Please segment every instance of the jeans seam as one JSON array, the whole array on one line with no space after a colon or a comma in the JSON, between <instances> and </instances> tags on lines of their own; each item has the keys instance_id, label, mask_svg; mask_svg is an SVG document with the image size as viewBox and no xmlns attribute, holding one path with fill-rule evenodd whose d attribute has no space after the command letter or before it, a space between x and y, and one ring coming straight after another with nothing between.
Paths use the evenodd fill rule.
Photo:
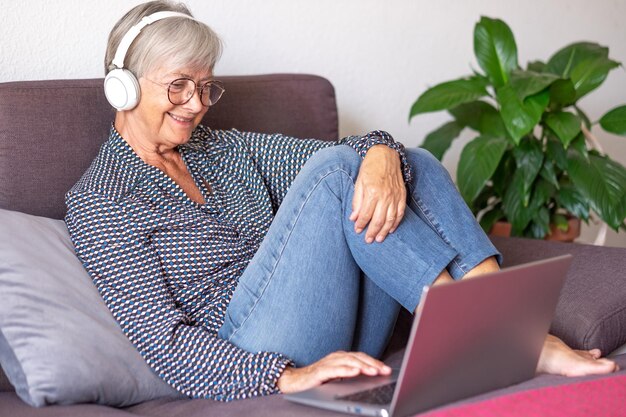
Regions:
<instances>
[{"instance_id":1,"label":"jeans seam","mask_svg":"<svg viewBox=\"0 0 626 417\"><path fill-rule=\"evenodd\" d=\"M410 291L408 291L401 304L406 307L411 300L411 305L414 304L412 297L418 296L418 300L421 299L423 292L423 288L426 286L432 286L433 282L437 278L439 273L445 269L447 264L453 261L450 261L444 264L442 261L442 265L438 265L438 263L435 259L434 261L430 263L427 270L420 276L420 279L415 282ZM430 275L435 275L430 282L424 283L425 279L424 278ZM410 313L414 313L414 307L412 312Z\"/></svg>"},{"instance_id":2,"label":"jeans seam","mask_svg":"<svg viewBox=\"0 0 626 417\"><path fill-rule=\"evenodd\" d=\"M450 242L440 229L438 222L434 221L430 213L430 211L422 207L422 204L415 200L413 193L410 193L410 197L413 202L423 215L428 222L441 238L448 244L450 244ZM456 255L452 260L451 263L455 263L456 267L465 273L467 272L465 267L458 263Z\"/></svg>"},{"instance_id":3,"label":"jeans seam","mask_svg":"<svg viewBox=\"0 0 626 417\"><path fill-rule=\"evenodd\" d=\"M295 225L298 221L303 208L310 198L312 194L323 180L330 175L336 172L344 172L348 177L352 179L352 176L344 169L340 167L334 168L323 174L311 188L309 192L298 209L297 215L294 220L293 227L290 228L280 252L276 259L276 262L272 266L271 271L268 276L263 285L263 289L247 313L245 318L231 334L228 339L230 341L246 322L258 304L271 280L276 270L276 268L293 231Z\"/></svg>"}]
</instances>

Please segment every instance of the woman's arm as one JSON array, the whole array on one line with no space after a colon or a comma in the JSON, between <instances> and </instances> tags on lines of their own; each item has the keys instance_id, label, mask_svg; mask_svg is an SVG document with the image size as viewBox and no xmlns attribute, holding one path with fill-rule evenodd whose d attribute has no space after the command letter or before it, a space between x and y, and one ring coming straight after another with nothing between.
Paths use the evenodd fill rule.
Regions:
<instances>
[{"instance_id":1,"label":"woman's arm","mask_svg":"<svg viewBox=\"0 0 626 417\"><path fill-rule=\"evenodd\" d=\"M134 206L113 202L92 192L74 191L67 195L68 212L66 222L79 257L90 274L104 300L125 333L151 367L168 383L186 395L226 401L277 392L276 381L290 361L279 354L270 352L248 353L217 337L216 332L194 323L176 304L164 282L159 256L151 245L150 236L146 231L153 220L150 215Z\"/></svg>"},{"instance_id":2,"label":"woman's arm","mask_svg":"<svg viewBox=\"0 0 626 417\"><path fill-rule=\"evenodd\" d=\"M404 184L410 182L412 176L403 145L395 141L388 133L381 131L374 131L362 136L350 136L335 142L331 142L312 139L299 139L277 134L272 135L246 132L240 133L249 152L270 193L275 212L293 180L304 164L314 153L323 148L338 145L346 145L352 147L364 160L355 190L354 213L355 228L362 230L373 220L366 238L382 240L390 230L395 230L401 219L404 212L406 193Z\"/></svg>"},{"instance_id":3,"label":"woman's arm","mask_svg":"<svg viewBox=\"0 0 626 417\"><path fill-rule=\"evenodd\" d=\"M324 148L336 145L337 142L324 141L315 139L300 139L279 134L266 134L247 132L240 132L231 130L223 133L239 135L238 139L242 142L242 146L246 149L269 192L274 213L276 212L294 179L308 159L316 152Z\"/></svg>"}]
</instances>

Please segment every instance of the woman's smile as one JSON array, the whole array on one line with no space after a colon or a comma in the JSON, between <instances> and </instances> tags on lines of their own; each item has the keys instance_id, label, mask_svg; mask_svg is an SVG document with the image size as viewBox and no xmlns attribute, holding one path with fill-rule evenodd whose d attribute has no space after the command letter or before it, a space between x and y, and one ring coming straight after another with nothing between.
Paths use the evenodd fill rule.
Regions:
<instances>
[{"instance_id":1,"label":"woman's smile","mask_svg":"<svg viewBox=\"0 0 626 417\"><path fill-rule=\"evenodd\" d=\"M189 117L185 117L178 115L176 115L170 112L166 113L175 121L179 123L181 123L185 125L189 125L194 124L195 116Z\"/></svg>"}]
</instances>

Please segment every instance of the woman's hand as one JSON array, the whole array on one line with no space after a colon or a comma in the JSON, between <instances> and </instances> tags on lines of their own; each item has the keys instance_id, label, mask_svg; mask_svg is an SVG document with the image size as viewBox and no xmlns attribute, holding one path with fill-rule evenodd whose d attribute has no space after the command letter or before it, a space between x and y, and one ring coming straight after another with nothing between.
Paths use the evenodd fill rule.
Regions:
<instances>
[{"instance_id":1,"label":"woman's hand","mask_svg":"<svg viewBox=\"0 0 626 417\"><path fill-rule=\"evenodd\" d=\"M367 227L365 238L367 243L371 243L375 240L380 243L385 239L388 233L393 233L403 218L406 205L406 190L401 170L400 159L396 151L384 145L375 145L369 149L363 161L355 184L355 188L350 219L355 222L355 233L360 233Z\"/></svg>"},{"instance_id":2,"label":"woman's hand","mask_svg":"<svg viewBox=\"0 0 626 417\"><path fill-rule=\"evenodd\" d=\"M349 352L339 351L330 354L316 362L305 367L300 368L286 367L276 384L282 393L293 393L312 388L332 379L354 377L360 374L372 376L381 375L390 375L391 369L382 362L362 352Z\"/></svg>"}]
</instances>

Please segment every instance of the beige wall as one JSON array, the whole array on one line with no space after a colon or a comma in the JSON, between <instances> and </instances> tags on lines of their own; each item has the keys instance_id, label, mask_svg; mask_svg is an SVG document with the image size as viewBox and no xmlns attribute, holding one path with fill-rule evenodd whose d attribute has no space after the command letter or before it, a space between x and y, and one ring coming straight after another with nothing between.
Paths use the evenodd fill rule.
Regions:
<instances>
[{"instance_id":1,"label":"beige wall","mask_svg":"<svg viewBox=\"0 0 626 417\"><path fill-rule=\"evenodd\" d=\"M626 26L622 23L626 12L626 0L600 0L592 4L587 0L528 0L521 2L494 0L447 0L433 1L409 0L210 0L187 0L188 4L197 17L213 26L224 38L226 45L224 56L217 69L218 74L241 74L283 72L300 72L320 74L330 79L337 89L341 133L345 135L384 128L409 146L419 145L425 134L447 119L443 114L424 115L409 124L406 119L412 102L428 86L469 73L472 67L477 68L472 51L472 33L474 24L482 14L505 19L516 36L521 64L536 59L547 59L552 52L569 43L580 40L596 41L610 47L612 58L626 62ZM139 2L122 0L93 1L89 0L61 0L57 2L41 0L0 0L0 81L35 79L102 77L102 60L107 34L114 22L128 9ZM626 72L621 68L612 72L604 86L581 104L596 119L613 106L626 102ZM626 138L599 134L602 145L611 156L626 166ZM454 174L459 152L466 137L454 146L443 162ZM619 235L611 233L606 241L609 245L626 247L626 232ZM583 234L583 241L594 241L595 228L586 228Z\"/></svg>"}]
</instances>

